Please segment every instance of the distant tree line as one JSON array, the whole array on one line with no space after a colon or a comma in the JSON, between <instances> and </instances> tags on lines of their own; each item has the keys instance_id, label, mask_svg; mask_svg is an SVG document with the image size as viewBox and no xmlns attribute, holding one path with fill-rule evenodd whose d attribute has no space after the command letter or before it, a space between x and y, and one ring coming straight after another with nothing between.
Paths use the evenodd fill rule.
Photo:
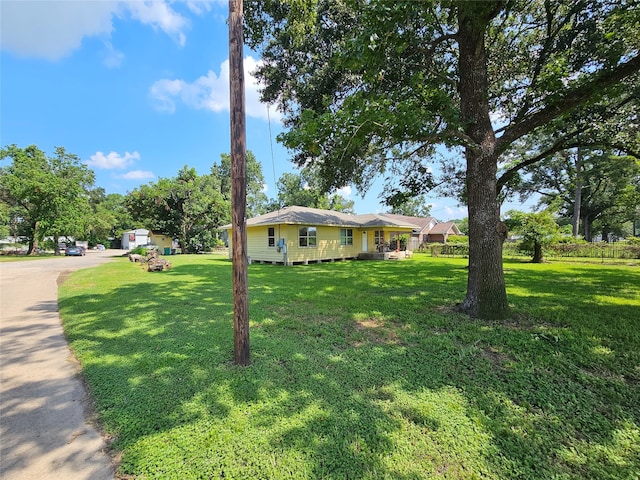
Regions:
<instances>
[{"instance_id":1,"label":"distant tree line","mask_svg":"<svg viewBox=\"0 0 640 480\"><path fill-rule=\"evenodd\" d=\"M34 144L25 148L11 145L0 150L0 160L9 160L8 164L0 166L0 238L13 237L22 239L28 243L28 254L35 254L45 247L58 249L59 239L69 237L88 241L91 246L101 243L107 245L114 239L119 239L124 231L136 228L144 228L162 233L176 239L183 252L198 252L223 243L218 228L231 222L231 161L229 153L221 154L220 161L213 164L209 173L201 175L194 168L184 165L173 178L160 178L139 187L126 194L107 194L103 188L94 186L95 174L76 156L59 147L53 156L48 156ZM277 183L278 192L276 198L269 199L265 192L265 183L261 165L250 150L247 154L247 216L252 217L290 205L296 205L354 213L354 202L336 193L332 194L325 193L320 189L317 174L306 168L297 173L284 173ZM42 244L48 238L47 245Z\"/></svg>"},{"instance_id":2,"label":"distant tree line","mask_svg":"<svg viewBox=\"0 0 640 480\"><path fill-rule=\"evenodd\" d=\"M60 147L50 157L33 145L23 148L11 145L0 150L0 160L11 160L10 164L0 166L0 238L17 237L27 240L30 253L37 253L42 246L57 249L60 238L70 237L89 241L90 245L109 244L112 239L119 239L124 231L136 228L146 228L175 238L183 252L199 252L224 243L219 227L231 222L231 161L229 153L221 153L219 162L214 162L209 173L200 175L193 167L183 166L173 178L161 178L143 185L125 194L107 194L103 188L94 186L94 173L73 154ZM585 148L579 155L574 151L560 151L521 173L509 184L510 196L519 195L524 199L539 193L541 212L528 214L512 211L505 213L505 221L511 232L519 235L531 243L534 259L541 262L544 247L554 242L560 232L571 234L571 226L577 214L580 231L574 230L574 235L590 241L598 234L606 241L611 234L619 238L639 234L635 225L640 224L640 163L636 157ZM293 205L355 213L353 201L335 192L326 194L318 170L307 166L295 173L285 173L278 179L276 198L267 198L261 164L250 150L247 154L247 216L252 217ZM422 194L404 198L388 209L390 213L414 216L430 216L430 207ZM468 218L455 221L464 233L468 232ZM45 238L51 239L48 245L42 245Z\"/></svg>"}]
</instances>

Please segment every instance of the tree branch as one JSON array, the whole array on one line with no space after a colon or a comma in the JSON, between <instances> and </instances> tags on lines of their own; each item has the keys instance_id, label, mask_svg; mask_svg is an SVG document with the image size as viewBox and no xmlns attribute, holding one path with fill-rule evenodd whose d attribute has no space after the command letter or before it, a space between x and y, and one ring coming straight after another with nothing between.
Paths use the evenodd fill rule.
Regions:
<instances>
[{"instance_id":1,"label":"tree branch","mask_svg":"<svg viewBox=\"0 0 640 480\"><path fill-rule=\"evenodd\" d=\"M570 137L565 137L555 143L550 147L537 155L517 164L506 171L497 179L497 189L498 191L510 180L515 176L516 172L523 168L534 164L555 153L569 148L573 148L578 145L565 143L569 139L573 138L585 130L579 130L572 133Z\"/></svg>"},{"instance_id":2,"label":"tree branch","mask_svg":"<svg viewBox=\"0 0 640 480\"><path fill-rule=\"evenodd\" d=\"M552 101L541 110L526 117L521 121L505 129L503 135L497 139L495 152L499 155L504 152L514 141L531 132L537 128L587 102L600 95L609 87L640 70L640 55L636 55L628 61L607 72L603 72L590 81L573 89L560 98Z\"/></svg>"}]
</instances>

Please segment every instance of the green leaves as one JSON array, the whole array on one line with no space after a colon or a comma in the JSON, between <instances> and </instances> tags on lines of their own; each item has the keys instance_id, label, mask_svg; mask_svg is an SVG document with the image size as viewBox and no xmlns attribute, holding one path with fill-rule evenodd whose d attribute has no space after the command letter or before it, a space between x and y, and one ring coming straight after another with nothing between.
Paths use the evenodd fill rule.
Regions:
<instances>
[{"instance_id":1,"label":"green leaves","mask_svg":"<svg viewBox=\"0 0 640 480\"><path fill-rule=\"evenodd\" d=\"M86 227L91 213L88 201L90 188L94 181L94 173L82 163L77 155L67 153L64 148L57 146L54 157L49 157L34 145L23 148L11 144L0 151L0 159L12 159L11 165L3 168L0 173L0 199L14 209L14 218L20 218L24 234L30 238L33 248L33 241L40 241L47 235L58 236L62 235L81 236L88 232Z\"/></svg>"},{"instance_id":2,"label":"green leaves","mask_svg":"<svg viewBox=\"0 0 640 480\"><path fill-rule=\"evenodd\" d=\"M194 252L211 247L214 242L213 233L228 219L230 203L222 197L219 180L213 175L198 175L195 169L184 166L173 179L163 178L140 187L127 195L126 204L132 216L144 226L161 233L178 239L181 247L186 252Z\"/></svg>"}]
</instances>

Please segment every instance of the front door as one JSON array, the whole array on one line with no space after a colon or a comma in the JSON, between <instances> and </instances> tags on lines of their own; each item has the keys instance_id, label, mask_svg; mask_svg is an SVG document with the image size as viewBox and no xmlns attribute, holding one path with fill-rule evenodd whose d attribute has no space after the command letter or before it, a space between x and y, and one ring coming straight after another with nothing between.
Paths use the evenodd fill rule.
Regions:
<instances>
[{"instance_id":1,"label":"front door","mask_svg":"<svg viewBox=\"0 0 640 480\"><path fill-rule=\"evenodd\" d=\"M366 231L364 232L362 232L362 252L367 252L368 250L368 236Z\"/></svg>"}]
</instances>

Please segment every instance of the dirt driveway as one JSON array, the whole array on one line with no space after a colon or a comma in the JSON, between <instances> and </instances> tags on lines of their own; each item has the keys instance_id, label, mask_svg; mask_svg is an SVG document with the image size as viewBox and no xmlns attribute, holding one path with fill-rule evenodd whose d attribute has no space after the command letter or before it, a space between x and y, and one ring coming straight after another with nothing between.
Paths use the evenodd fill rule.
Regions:
<instances>
[{"instance_id":1,"label":"dirt driveway","mask_svg":"<svg viewBox=\"0 0 640 480\"><path fill-rule=\"evenodd\" d=\"M57 296L57 278L63 273L104 263L122 251L108 250L102 252L90 251L83 257L63 257L48 259L0 263L0 479L22 480L27 479L113 480L114 476L111 460L107 454L104 440L85 418L87 401L87 395L71 357L58 315Z\"/></svg>"}]
</instances>

